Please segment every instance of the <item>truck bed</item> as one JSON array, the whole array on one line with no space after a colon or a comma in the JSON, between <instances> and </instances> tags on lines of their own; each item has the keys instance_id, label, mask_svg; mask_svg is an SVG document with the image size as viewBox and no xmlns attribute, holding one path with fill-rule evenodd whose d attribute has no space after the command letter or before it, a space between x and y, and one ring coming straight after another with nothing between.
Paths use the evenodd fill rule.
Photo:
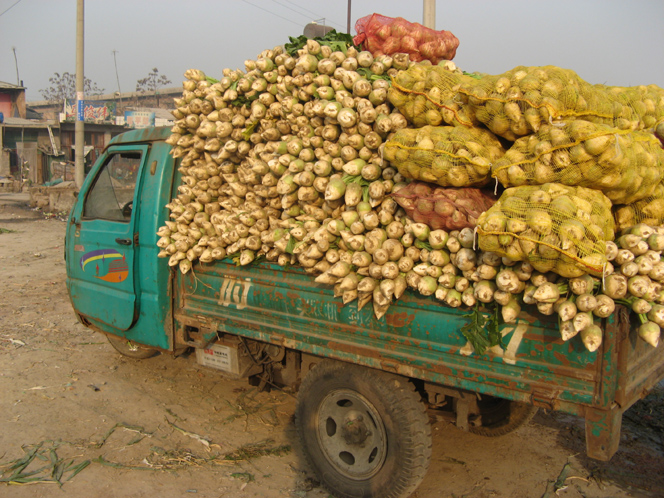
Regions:
<instances>
[{"instance_id":1,"label":"truck bed","mask_svg":"<svg viewBox=\"0 0 664 498\"><path fill-rule=\"evenodd\" d=\"M451 387L459 388L585 416L589 408L602 410L625 409L638 399L664 375L664 350L646 345L630 328L627 313L616 313L602 324L605 332L603 346L595 353L588 352L577 336L564 343L560 337L557 320L523 311L516 324L504 325L502 330L504 349L496 346L482 355L475 354L459 330L467 321L468 310L450 308L432 297L426 298L407 290L379 321L374 316L371 304L358 311L357 300L344 306L340 298L335 298L330 286L315 283L313 277L298 268L286 268L265 262L241 268L226 260L209 265L196 265L193 272L175 277L175 298L179 301L176 326L202 327L211 332L220 331L279 345L320 356L348 361Z\"/></svg>"}]
</instances>

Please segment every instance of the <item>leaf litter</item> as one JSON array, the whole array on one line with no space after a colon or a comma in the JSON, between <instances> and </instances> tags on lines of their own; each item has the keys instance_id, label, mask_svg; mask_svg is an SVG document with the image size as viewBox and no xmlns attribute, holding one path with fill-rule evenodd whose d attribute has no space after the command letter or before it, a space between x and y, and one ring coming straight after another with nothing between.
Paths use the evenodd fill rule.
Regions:
<instances>
[{"instance_id":1,"label":"leaf litter","mask_svg":"<svg viewBox=\"0 0 664 498\"><path fill-rule=\"evenodd\" d=\"M242 462L250 462L255 459L266 456L282 456L290 453L291 449L290 445L277 445L274 440L268 439L244 445L234 450L224 453L211 453L212 448L222 448L217 444L212 444L209 439L176 426L167 419L168 424L179 432L204 444L208 453L203 457L185 449L166 449L156 446L151 447L148 455L137 464L114 462L101 455L91 459L78 456L65 458L58 455L58 450L64 446L97 449L101 449L118 429L137 433L136 437L123 446L128 447L154 435L140 426L120 422L114 425L97 441L83 441L75 444L70 442L46 440L36 444L23 446L24 455L20 458L4 463L0 461L0 483L11 485L25 485L45 483L57 484L61 487L92 463L124 470L175 470L193 466L218 465L236 465ZM234 477L249 482L253 480L248 473L237 473Z\"/></svg>"},{"instance_id":2,"label":"leaf litter","mask_svg":"<svg viewBox=\"0 0 664 498\"><path fill-rule=\"evenodd\" d=\"M28 445L21 447L26 454L21 458L16 459L4 464L0 462L0 483L5 483L11 485L26 485L42 483L53 483L61 486L74 477L92 462L88 459L79 461L75 458L71 459L59 457L57 450L64 444L70 444L59 441L46 440L34 445Z\"/></svg>"}]
</instances>

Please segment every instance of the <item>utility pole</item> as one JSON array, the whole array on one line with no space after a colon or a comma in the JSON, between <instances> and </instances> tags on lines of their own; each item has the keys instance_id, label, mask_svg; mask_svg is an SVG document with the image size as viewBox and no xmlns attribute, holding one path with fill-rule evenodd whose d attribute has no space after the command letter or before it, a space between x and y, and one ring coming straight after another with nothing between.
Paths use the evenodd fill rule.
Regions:
<instances>
[{"instance_id":1,"label":"utility pole","mask_svg":"<svg viewBox=\"0 0 664 498\"><path fill-rule=\"evenodd\" d=\"M16 69L17 79L17 86L22 86L20 83L19 71L18 67L16 51L16 47L14 45L12 48L14 56Z\"/></svg>"},{"instance_id":2,"label":"utility pole","mask_svg":"<svg viewBox=\"0 0 664 498\"><path fill-rule=\"evenodd\" d=\"M121 91L118 73L117 67L116 54L119 52L115 49L111 52L113 53L115 69L116 77L118 88L118 93L120 105L120 112L122 112L122 102Z\"/></svg>"},{"instance_id":3,"label":"utility pole","mask_svg":"<svg viewBox=\"0 0 664 498\"><path fill-rule=\"evenodd\" d=\"M423 0L423 25L428 28L435 29L435 0Z\"/></svg>"},{"instance_id":4,"label":"utility pole","mask_svg":"<svg viewBox=\"0 0 664 498\"><path fill-rule=\"evenodd\" d=\"M85 175L84 168L84 141L85 137L84 128L83 102L84 98L84 0L77 0L76 61L76 92L77 100L75 128L75 180L76 186L80 189L83 183Z\"/></svg>"},{"instance_id":5,"label":"utility pole","mask_svg":"<svg viewBox=\"0 0 664 498\"><path fill-rule=\"evenodd\" d=\"M348 0L347 15L347 33L350 34L351 32L351 0Z\"/></svg>"}]
</instances>

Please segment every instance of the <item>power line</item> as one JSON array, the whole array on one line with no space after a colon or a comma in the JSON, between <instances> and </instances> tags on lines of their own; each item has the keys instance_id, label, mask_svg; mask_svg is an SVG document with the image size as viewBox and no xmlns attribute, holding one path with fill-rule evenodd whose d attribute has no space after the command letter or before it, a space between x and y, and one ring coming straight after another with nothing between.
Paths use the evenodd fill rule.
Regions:
<instances>
[{"instance_id":1,"label":"power line","mask_svg":"<svg viewBox=\"0 0 664 498\"><path fill-rule=\"evenodd\" d=\"M298 8L316 16L316 18L323 18L323 16L320 16L320 15L293 2L289 0L283 0L290 4L297 7Z\"/></svg>"},{"instance_id":2,"label":"power line","mask_svg":"<svg viewBox=\"0 0 664 498\"><path fill-rule=\"evenodd\" d=\"M297 11L286 5L277 1L278 0L272 0L273 2L286 8L297 14L302 16L305 17L310 20L311 18L310 16Z\"/></svg>"},{"instance_id":3,"label":"power line","mask_svg":"<svg viewBox=\"0 0 664 498\"><path fill-rule=\"evenodd\" d=\"M302 27L304 27L302 25L292 20L275 13L269 10L254 4L246 0L242 0L246 3L264 11L267 12L272 15L297 25L297 26Z\"/></svg>"},{"instance_id":4,"label":"power line","mask_svg":"<svg viewBox=\"0 0 664 498\"><path fill-rule=\"evenodd\" d=\"M307 19L311 20L310 16L297 11L290 7L276 0L272 0L273 2L278 4L296 13L297 14L307 18ZM291 2L287 2L313 15L315 19L325 19L327 22L327 19L314 12L307 9ZM343 29L345 27L335 22L329 21L330 23L340 27Z\"/></svg>"},{"instance_id":5,"label":"power line","mask_svg":"<svg viewBox=\"0 0 664 498\"><path fill-rule=\"evenodd\" d=\"M1 17L3 15L15 6L23 0L17 0L17 1L0 14Z\"/></svg>"},{"instance_id":6,"label":"power line","mask_svg":"<svg viewBox=\"0 0 664 498\"><path fill-rule=\"evenodd\" d=\"M318 19L324 18L324 16L320 16L320 15L293 2L288 0L283 0L286 1L286 2L314 15ZM334 25L341 27L343 30L347 27L332 21L330 21L330 24L336 24Z\"/></svg>"}]
</instances>

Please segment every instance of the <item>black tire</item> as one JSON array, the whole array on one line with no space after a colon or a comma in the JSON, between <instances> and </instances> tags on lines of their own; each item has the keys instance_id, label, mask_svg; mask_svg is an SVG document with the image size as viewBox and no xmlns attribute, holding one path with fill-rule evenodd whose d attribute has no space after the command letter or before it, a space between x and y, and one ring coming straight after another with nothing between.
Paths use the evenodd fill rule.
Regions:
<instances>
[{"instance_id":1,"label":"black tire","mask_svg":"<svg viewBox=\"0 0 664 498\"><path fill-rule=\"evenodd\" d=\"M324 487L338 498L404 498L412 494L425 476L431 456L431 429L425 407L410 381L401 377L359 366L326 360L319 363L305 376L298 393L295 420L302 452Z\"/></svg>"},{"instance_id":2,"label":"black tire","mask_svg":"<svg viewBox=\"0 0 664 498\"><path fill-rule=\"evenodd\" d=\"M158 354L160 352L155 349L135 343L125 338L121 338L109 335L107 335L107 339L114 349L123 355L135 359L145 359L150 358Z\"/></svg>"},{"instance_id":3,"label":"black tire","mask_svg":"<svg viewBox=\"0 0 664 498\"><path fill-rule=\"evenodd\" d=\"M538 408L530 404L489 396L484 396L478 402L481 418L481 425L475 426L471 423L469 429L470 433L491 437L495 437L505 435L521 427L529 422L537 412Z\"/></svg>"}]
</instances>

